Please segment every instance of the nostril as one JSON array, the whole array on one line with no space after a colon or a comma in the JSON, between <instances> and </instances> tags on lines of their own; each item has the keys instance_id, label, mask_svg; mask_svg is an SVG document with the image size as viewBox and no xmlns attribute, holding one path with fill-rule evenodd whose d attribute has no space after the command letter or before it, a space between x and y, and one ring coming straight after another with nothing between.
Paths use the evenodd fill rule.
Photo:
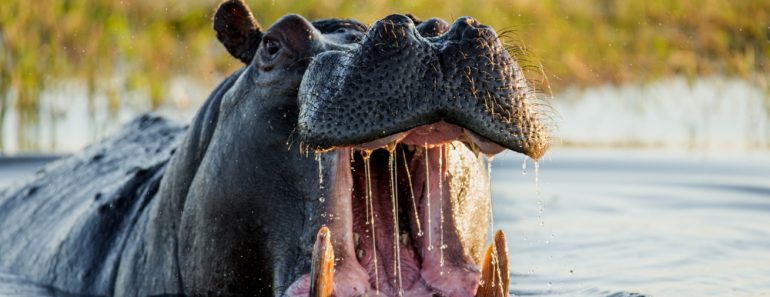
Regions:
<instances>
[{"instance_id":1,"label":"nostril","mask_svg":"<svg viewBox=\"0 0 770 297\"><path fill-rule=\"evenodd\" d=\"M453 23L450 29L447 33L449 39L454 40L458 40L464 37L468 37L466 31L474 29L474 24L476 25L479 23L470 17L460 17Z\"/></svg>"},{"instance_id":2,"label":"nostril","mask_svg":"<svg viewBox=\"0 0 770 297\"><path fill-rule=\"evenodd\" d=\"M406 24L414 24L411 18L408 17L404 15L398 14L391 14L383 19L383 21L385 21L395 25Z\"/></svg>"},{"instance_id":3,"label":"nostril","mask_svg":"<svg viewBox=\"0 0 770 297\"><path fill-rule=\"evenodd\" d=\"M461 17L456 20L447 33L447 37L451 40L471 40L478 39L485 40L489 42L492 42L497 39L496 32L491 27L482 24L476 20L470 17Z\"/></svg>"},{"instance_id":4,"label":"nostril","mask_svg":"<svg viewBox=\"0 0 770 297\"><path fill-rule=\"evenodd\" d=\"M463 28L467 28L469 27L471 28L475 28L481 26L481 25L478 21L471 17L462 17L458 18L457 22L455 22Z\"/></svg>"},{"instance_id":5,"label":"nostril","mask_svg":"<svg viewBox=\"0 0 770 297\"><path fill-rule=\"evenodd\" d=\"M449 28L449 24L442 20L437 18L432 18L425 21L418 25L417 29L420 34L425 37L433 37L438 36L446 32Z\"/></svg>"}]
</instances>

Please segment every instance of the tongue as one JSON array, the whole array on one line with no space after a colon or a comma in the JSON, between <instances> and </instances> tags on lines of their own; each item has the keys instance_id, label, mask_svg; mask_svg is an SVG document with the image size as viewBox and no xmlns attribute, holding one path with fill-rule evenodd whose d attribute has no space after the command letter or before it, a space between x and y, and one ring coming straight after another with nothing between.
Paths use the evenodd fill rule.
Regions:
<instances>
[{"instance_id":1,"label":"tongue","mask_svg":"<svg viewBox=\"0 0 770 297\"><path fill-rule=\"evenodd\" d=\"M452 211L450 200L449 178L446 174L445 150L442 146L423 151L428 155L413 159L411 166L414 171L412 176L416 194L421 192L420 207L421 211L419 219L424 232L423 236L417 237L419 252L423 259L420 274L428 286L446 296L474 296L481 276L472 259L464 252Z\"/></svg>"}]
</instances>

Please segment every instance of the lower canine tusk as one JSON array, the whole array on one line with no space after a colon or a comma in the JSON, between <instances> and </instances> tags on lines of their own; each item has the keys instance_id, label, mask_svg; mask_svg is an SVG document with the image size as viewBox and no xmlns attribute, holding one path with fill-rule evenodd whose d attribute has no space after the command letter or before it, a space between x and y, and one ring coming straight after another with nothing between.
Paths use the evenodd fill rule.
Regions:
<instances>
[{"instance_id":1,"label":"lower canine tusk","mask_svg":"<svg viewBox=\"0 0 770 297\"><path fill-rule=\"evenodd\" d=\"M481 283L477 291L476 297L508 297L509 276L508 261L508 250L505 236L501 229L494 234L493 242L487 248L484 259L482 263L482 270Z\"/></svg>"},{"instance_id":2,"label":"lower canine tusk","mask_svg":"<svg viewBox=\"0 0 770 297\"><path fill-rule=\"evenodd\" d=\"M328 297L332 295L333 287L334 259L334 251L330 241L331 236L330 231L326 226L322 226L318 231L313 248L312 255L310 289L309 297Z\"/></svg>"}]
</instances>

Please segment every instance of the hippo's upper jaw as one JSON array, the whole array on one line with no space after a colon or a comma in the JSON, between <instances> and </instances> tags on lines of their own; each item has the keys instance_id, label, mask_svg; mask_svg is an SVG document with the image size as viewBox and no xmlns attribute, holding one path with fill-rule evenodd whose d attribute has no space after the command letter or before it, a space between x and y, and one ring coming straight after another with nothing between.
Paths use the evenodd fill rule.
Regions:
<instances>
[{"instance_id":1,"label":"hippo's upper jaw","mask_svg":"<svg viewBox=\"0 0 770 297\"><path fill-rule=\"evenodd\" d=\"M317 56L306 72L301 85L299 97L300 101L299 131L302 141L318 149L358 144L387 137L420 126L442 121L455 124L509 149L526 154L535 159L543 155L548 145L548 134L536 109L537 105L520 67L504 48L493 29L467 17L459 18L448 30L438 22L426 22L416 27L411 18L400 15L391 15L373 25L360 47L352 51L328 51Z\"/></svg>"},{"instance_id":2,"label":"hippo's upper jaw","mask_svg":"<svg viewBox=\"0 0 770 297\"><path fill-rule=\"evenodd\" d=\"M333 289L336 296L382 295L389 296L507 296L507 265L504 253L494 243L483 257L490 211L490 193L488 171L478 152L493 155L507 148L538 159L548 147L548 135L521 69L504 48L493 29L467 17L458 19L451 27L441 20L433 19L416 25L412 17L391 15L373 25L359 46L347 51L327 51L316 56L303 77L299 93L298 131L301 141L318 152L336 157L327 185L329 195L325 204L326 225L315 244L313 267L321 269L324 251L333 250L336 258ZM315 271L293 284L286 295L299 296L310 292L312 296L320 296L319 288L328 287L329 274Z\"/></svg>"}]
</instances>

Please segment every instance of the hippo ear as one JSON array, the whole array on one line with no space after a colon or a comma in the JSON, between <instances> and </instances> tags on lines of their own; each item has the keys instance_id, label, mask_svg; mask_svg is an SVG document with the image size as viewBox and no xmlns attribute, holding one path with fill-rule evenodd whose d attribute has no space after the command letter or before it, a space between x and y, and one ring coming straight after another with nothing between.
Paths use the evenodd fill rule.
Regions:
<instances>
[{"instance_id":1,"label":"hippo ear","mask_svg":"<svg viewBox=\"0 0 770 297\"><path fill-rule=\"evenodd\" d=\"M218 39L225 47L231 55L249 65L259 46L263 34L259 25L246 5L242 0L227 0L219 6L214 16L213 24Z\"/></svg>"}]
</instances>

